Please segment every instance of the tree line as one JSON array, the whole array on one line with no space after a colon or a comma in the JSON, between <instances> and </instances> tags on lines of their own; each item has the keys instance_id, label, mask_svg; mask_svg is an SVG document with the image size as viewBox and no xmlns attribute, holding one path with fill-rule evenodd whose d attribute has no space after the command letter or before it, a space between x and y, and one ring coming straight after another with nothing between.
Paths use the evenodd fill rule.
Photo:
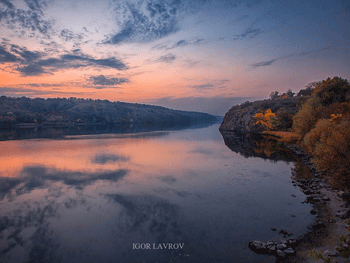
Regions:
<instances>
[{"instance_id":1,"label":"tree line","mask_svg":"<svg viewBox=\"0 0 350 263\"><path fill-rule=\"evenodd\" d=\"M257 125L263 126L267 130L273 131L280 130L292 131L298 135L298 143L305 151L313 156L313 161L318 170L329 175L328 177L335 183L337 183L346 188L350 188L350 85L348 81L339 77L335 77L316 82L311 83L304 89L299 91L297 96L307 98L302 104L299 111L291 117L285 109L280 109L274 113L269 109L259 112L254 115ZM270 99L278 99L275 92L270 94ZM287 120L288 124L281 124Z\"/></svg>"}]
</instances>

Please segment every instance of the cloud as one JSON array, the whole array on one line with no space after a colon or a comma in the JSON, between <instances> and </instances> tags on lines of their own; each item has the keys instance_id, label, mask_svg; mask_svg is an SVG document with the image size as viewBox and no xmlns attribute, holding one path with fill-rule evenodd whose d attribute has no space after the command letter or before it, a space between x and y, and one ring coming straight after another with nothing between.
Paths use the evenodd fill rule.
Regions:
<instances>
[{"instance_id":1,"label":"cloud","mask_svg":"<svg viewBox=\"0 0 350 263\"><path fill-rule=\"evenodd\" d=\"M91 76L89 80L95 85L109 86L118 85L128 82L129 82L129 80L125 78L110 78L106 77L103 75L99 75L97 76Z\"/></svg>"},{"instance_id":2,"label":"cloud","mask_svg":"<svg viewBox=\"0 0 350 263\"><path fill-rule=\"evenodd\" d=\"M10 1L6 0L0 0L0 3L4 4L7 8L13 9L14 7L14 6Z\"/></svg>"},{"instance_id":3,"label":"cloud","mask_svg":"<svg viewBox=\"0 0 350 263\"><path fill-rule=\"evenodd\" d=\"M179 15L183 2L176 0L159 0L157 1L141 1L135 4L127 2L120 3L116 10L117 10L118 16L123 18L123 20L119 22L121 29L119 32L109 37L104 43L110 44L133 43L145 43L160 39L170 35L179 31L179 22L178 24Z\"/></svg>"},{"instance_id":4,"label":"cloud","mask_svg":"<svg viewBox=\"0 0 350 263\"><path fill-rule=\"evenodd\" d=\"M0 63L16 62L19 61L19 58L15 55L7 51L6 50L3 46L0 45Z\"/></svg>"},{"instance_id":5,"label":"cloud","mask_svg":"<svg viewBox=\"0 0 350 263\"><path fill-rule=\"evenodd\" d=\"M32 31L37 31L49 38L49 33L52 29L53 23L52 21L46 21L44 18L43 20L44 10L47 6L45 1L35 0L26 0L24 1L29 9L29 10L20 9L15 7L10 1L6 0L1 0L0 2L7 7L4 9L0 9L0 21L4 21L8 28L12 29L17 28L24 29L28 29Z\"/></svg>"},{"instance_id":6,"label":"cloud","mask_svg":"<svg viewBox=\"0 0 350 263\"><path fill-rule=\"evenodd\" d=\"M206 112L211 114L223 116L233 105L239 104L248 100L254 100L254 98L242 97L217 96L213 97L188 97L180 98L168 97L157 99L145 101L145 103L153 104L166 107L175 109L191 111Z\"/></svg>"},{"instance_id":7,"label":"cloud","mask_svg":"<svg viewBox=\"0 0 350 263\"><path fill-rule=\"evenodd\" d=\"M81 172L77 171L71 171L61 170L53 168L49 168L44 166L27 166L22 169L19 177L15 178L6 178L0 177L0 200L7 194L11 192L12 188L17 190L15 192L19 194L32 191L32 190L40 188L52 182L61 182L66 185L71 186L78 188L82 188L87 185L93 184L94 182L102 180L107 181L117 182L123 178L127 175L129 171L123 169L107 171L103 171L94 173Z\"/></svg>"},{"instance_id":8,"label":"cloud","mask_svg":"<svg viewBox=\"0 0 350 263\"><path fill-rule=\"evenodd\" d=\"M254 68L267 66L271 65L280 58L275 58L277 59L274 59L267 61L260 62L252 64L252 65Z\"/></svg>"},{"instance_id":9,"label":"cloud","mask_svg":"<svg viewBox=\"0 0 350 263\"><path fill-rule=\"evenodd\" d=\"M84 34L77 34L72 31L67 29L62 29L64 30L61 30L59 37L65 41L67 42L70 41L79 42L83 40L84 38Z\"/></svg>"},{"instance_id":10,"label":"cloud","mask_svg":"<svg viewBox=\"0 0 350 263\"><path fill-rule=\"evenodd\" d=\"M234 40L243 40L249 38L251 39L254 38L260 34L264 32L263 31L259 29L255 29L249 28L245 30L245 32L239 35L235 35L233 39Z\"/></svg>"},{"instance_id":11,"label":"cloud","mask_svg":"<svg viewBox=\"0 0 350 263\"><path fill-rule=\"evenodd\" d=\"M93 163L95 163L103 165L109 163L124 162L129 160L129 157L128 157L121 155L109 154L105 153L101 153L94 156L91 161Z\"/></svg>"},{"instance_id":12,"label":"cloud","mask_svg":"<svg viewBox=\"0 0 350 263\"><path fill-rule=\"evenodd\" d=\"M302 57L312 55L318 55L321 53L319 52L327 51L331 49L331 46L327 46L327 47L317 49L306 51L301 52L297 53L293 53L288 55L282 56L266 61L264 61L252 64L251 66L254 68L269 66L279 60L284 60L294 58Z\"/></svg>"},{"instance_id":13,"label":"cloud","mask_svg":"<svg viewBox=\"0 0 350 263\"><path fill-rule=\"evenodd\" d=\"M44 74L49 74L50 72L45 70L42 66L36 64L32 64L22 67L18 67L16 70L20 72L22 75L23 76L36 76Z\"/></svg>"},{"instance_id":14,"label":"cloud","mask_svg":"<svg viewBox=\"0 0 350 263\"><path fill-rule=\"evenodd\" d=\"M24 0L24 1L31 10L43 14L43 9L47 7L47 5L45 1L46 0Z\"/></svg>"},{"instance_id":15,"label":"cloud","mask_svg":"<svg viewBox=\"0 0 350 263\"><path fill-rule=\"evenodd\" d=\"M169 54L164 55L158 58L156 61L157 62L172 63L176 58L176 56L172 54L169 53Z\"/></svg>"},{"instance_id":16,"label":"cloud","mask_svg":"<svg viewBox=\"0 0 350 263\"><path fill-rule=\"evenodd\" d=\"M60 170L52 168L48 168L43 166L24 167L21 173L22 173L24 183L24 187L30 190L40 187L46 184L47 181L58 181L70 186L82 187L93 183L99 180L103 180L112 181L116 182L128 174L128 170L105 171L94 173L89 173L76 171L70 171Z\"/></svg>"},{"instance_id":17,"label":"cloud","mask_svg":"<svg viewBox=\"0 0 350 263\"><path fill-rule=\"evenodd\" d=\"M191 88L200 89L207 89L215 87L212 83L206 83L208 84L195 85L191 86Z\"/></svg>"},{"instance_id":18,"label":"cloud","mask_svg":"<svg viewBox=\"0 0 350 263\"><path fill-rule=\"evenodd\" d=\"M58 93L56 92L48 91L44 91L32 89L23 88L5 87L0 87L0 93L1 95L16 96L34 96L51 94Z\"/></svg>"},{"instance_id":19,"label":"cloud","mask_svg":"<svg viewBox=\"0 0 350 263\"><path fill-rule=\"evenodd\" d=\"M175 49L181 47L183 47L191 45L196 45L204 43L205 41L204 39L196 38L189 38L187 39L182 39L174 43L172 42L168 42L162 43L152 46L151 50L152 49L163 50L161 49L168 50Z\"/></svg>"},{"instance_id":20,"label":"cloud","mask_svg":"<svg viewBox=\"0 0 350 263\"><path fill-rule=\"evenodd\" d=\"M163 182L168 184L172 184L176 182L178 180L173 176L169 175L167 176L160 176L158 179Z\"/></svg>"},{"instance_id":21,"label":"cloud","mask_svg":"<svg viewBox=\"0 0 350 263\"><path fill-rule=\"evenodd\" d=\"M26 62L26 63L31 62L37 60L41 58L43 54L42 52L34 51L35 52L27 50L25 47L20 47L17 45L11 45L11 52L12 52L20 56L22 60Z\"/></svg>"},{"instance_id":22,"label":"cloud","mask_svg":"<svg viewBox=\"0 0 350 263\"><path fill-rule=\"evenodd\" d=\"M36 76L44 74L50 74L58 70L63 69L68 69L88 67L100 67L111 68L119 70L126 70L128 67L120 60L113 57L102 59L97 59L87 55L83 54L72 54L64 54L56 58L39 59L39 60L29 63L26 62L21 65L15 69L24 76Z\"/></svg>"},{"instance_id":23,"label":"cloud","mask_svg":"<svg viewBox=\"0 0 350 263\"><path fill-rule=\"evenodd\" d=\"M227 87L224 84L230 81L231 80L225 79L221 79L223 80L216 80L206 83L197 85L193 85L189 87L191 88L201 90L205 90L214 89L218 90L219 89L223 89Z\"/></svg>"},{"instance_id":24,"label":"cloud","mask_svg":"<svg viewBox=\"0 0 350 263\"><path fill-rule=\"evenodd\" d=\"M157 196L141 195L108 194L105 197L114 202L119 207L123 209L123 212L119 214L118 225L124 233L133 233L137 231L150 238L159 241L167 239L172 240L179 240L184 239L178 222L179 206ZM131 262L132 260L127 261Z\"/></svg>"}]
</instances>

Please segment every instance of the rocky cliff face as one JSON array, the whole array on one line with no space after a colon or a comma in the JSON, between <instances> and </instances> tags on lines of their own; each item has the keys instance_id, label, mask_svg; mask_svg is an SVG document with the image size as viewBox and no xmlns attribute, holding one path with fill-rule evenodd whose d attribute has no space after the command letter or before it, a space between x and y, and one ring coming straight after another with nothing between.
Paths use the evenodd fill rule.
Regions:
<instances>
[{"instance_id":1,"label":"rocky cliff face","mask_svg":"<svg viewBox=\"0 0 350 263\"><path fill-rule=\"evenodd\" d=\"M254 115L260 110L266 111L269 107L274 113L280 109L284 107L285 108L294 115L298 110L300 103L299 98L293 97L294 98L289 98L269 100L264 100L252 102L246 102L240 105L233 106L226 114L219 128L222 131L231 131L239 133L258 133L264 130L261 126L255 125Z\"/></svg>"}]
</instances>

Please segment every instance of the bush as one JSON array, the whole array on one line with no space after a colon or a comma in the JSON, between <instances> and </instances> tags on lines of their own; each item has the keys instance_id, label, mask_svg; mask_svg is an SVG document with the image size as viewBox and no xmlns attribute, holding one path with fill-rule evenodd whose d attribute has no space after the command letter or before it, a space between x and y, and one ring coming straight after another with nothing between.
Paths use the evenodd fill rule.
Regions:
<instances>
[{"instance_id":1,"label":"bush","mask_svg":"<svg viewBox=\"0 0 350 263\"><path fill-rule=\"evenodd\" d=\"M333 115L333 119L323 119L319 120L316 126L304 137L303 145L307 151L314 156L314 162L317 168L322 171L326 171L331 173L333 182L339 183L346 188L350 188L350 118L339 115Z\"/></svg>"},{"instance_id":2,"label":"bush","mask_svg":"<svg viewBox=\"0 0 350 263\"><path fill-rule=\"evenodd\" d=\"M292 127L293 121L293 113L292 113L284 107L281 107L276 113L276 117L278 121L278 125L277 129L280 130L286 130Z\"/></svg>"},{"instance_id":3,"label":"bush","mask_svg":"<svg viewBox=\"0 0 350 263\"><path fill-rule=\"evenodd\" d=\"M295 133L300 134L302 139L316 124L322 111L322 106L318 100L314 98L310 98L302 107L299 111L293 118L293 129Z\"/></svg>"},{"instance_id":4,"label":"bush","mask_svg":"<svg viewBox=\"0 0 350 263\"><path fill-rule=\"evenodd\" d=\"M322 81L321 84L317 85L313 93L314 97L319 99L321 104L325 106L335 103L340 102L345 102L348 98L350 90L350 86L348 82L348 81L338 77L334 77L333 79L327 78L328 79Z\"/></svg>"}]
</instances>

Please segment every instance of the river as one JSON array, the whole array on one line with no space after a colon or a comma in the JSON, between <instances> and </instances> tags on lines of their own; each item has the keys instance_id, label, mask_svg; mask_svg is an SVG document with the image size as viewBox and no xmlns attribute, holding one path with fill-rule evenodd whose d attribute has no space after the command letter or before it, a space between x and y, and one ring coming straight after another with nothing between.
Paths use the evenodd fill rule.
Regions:
<instances>
[{"instance_id":1,"label":"river","mask_svg":"<svg viewBox=\"0 0 350 263\"><path fill-rule=\"evenodd\" d=\"M292 233L294 237L303 234L315 218L309 213L312 205L303 203L305 195L292 184L291 173L294 163L289 160L259 157L234 151L226 145L216 125L194 129L126 134L103 134L67 136L55 139L43 138L0 141L0 262L151 262L193 262L197 263L234 262L275 262L275 257L266 255L257 255L247 247L250 240L279 240L284 238L278 233L282 229Z\"/></svg>"}]
</instances>

